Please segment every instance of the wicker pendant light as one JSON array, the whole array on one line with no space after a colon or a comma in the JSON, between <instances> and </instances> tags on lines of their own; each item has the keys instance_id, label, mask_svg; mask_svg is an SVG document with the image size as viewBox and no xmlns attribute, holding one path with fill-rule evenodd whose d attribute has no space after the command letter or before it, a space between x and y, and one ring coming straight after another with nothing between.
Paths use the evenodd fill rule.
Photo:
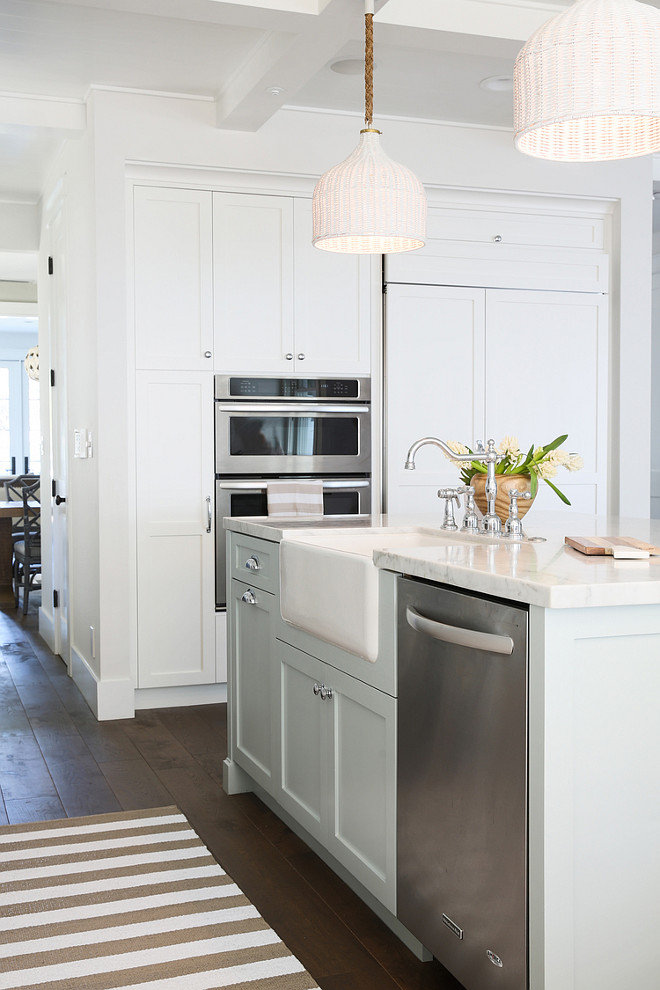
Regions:
<instances>
[{"instance_id":1,"label":"wicker pendant light","mask_svg":"<svg viewBox=\"0 0 660 990\"><path fill-rule=\"evenodd\" d=\"M571 7L551 19L531 36L519 53L514 67L514 145L521 151L535 157L559 161L600 161L638 156L660 150L660 10L635 0L577 0Z\"/></svg>"},{"instance_id":2,"label":"wicker pendant light","mask_svg":"<svg viewBox=\"0 0 660 990\"><path fill-rule=\"evenodd\" d=\"M379 143L380 131L372 127L373 107L373 0L367 0L365 8L365 128L360 132L360 144L348 158L325 173L316 185L313 195L313 244L324 250L356 254L382 254L413 250L424 246L426 233L426 196L422 184L409 169L391 160L382 150Z\"/></svg>"}]
</instances>

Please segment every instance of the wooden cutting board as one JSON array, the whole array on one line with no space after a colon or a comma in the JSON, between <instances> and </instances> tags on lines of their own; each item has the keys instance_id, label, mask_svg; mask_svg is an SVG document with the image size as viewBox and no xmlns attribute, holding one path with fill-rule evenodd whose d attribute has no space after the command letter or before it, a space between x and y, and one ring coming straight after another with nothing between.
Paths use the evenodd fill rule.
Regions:
<instances>
[{"instance_id":1,"label":"wooden cutting board","mask_svg":"<svg viewBox=\"0 0 660 990\"><path fill-rule=\"evenodd\" d=\"M660 547L655 546L638 539L630 537L571 537L565 536L565 543L575 549L586 555L613 555L613 547L628 547L634 550L645 551L650 555L660 555Z\"/></svg>"}]
</instances>

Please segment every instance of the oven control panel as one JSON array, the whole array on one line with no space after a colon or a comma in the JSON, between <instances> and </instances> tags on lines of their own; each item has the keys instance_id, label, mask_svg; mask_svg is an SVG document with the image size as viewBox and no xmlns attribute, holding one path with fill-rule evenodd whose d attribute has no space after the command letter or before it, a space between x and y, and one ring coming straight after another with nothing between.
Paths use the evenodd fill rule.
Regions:
<instances>
[{"instance_id":1,"label":"oven control panel","mask_svg":"<svg viewBox=\"0 0 660 990\"><path fill-rule=\"evenodd\" d=\"M216 375L215 380L215 399L246 399L279 400L286 399L335 401L339 400L368 401L370 397L370 380L366 378L309 378L236 376Z\"/></svg>"}]
</instances>

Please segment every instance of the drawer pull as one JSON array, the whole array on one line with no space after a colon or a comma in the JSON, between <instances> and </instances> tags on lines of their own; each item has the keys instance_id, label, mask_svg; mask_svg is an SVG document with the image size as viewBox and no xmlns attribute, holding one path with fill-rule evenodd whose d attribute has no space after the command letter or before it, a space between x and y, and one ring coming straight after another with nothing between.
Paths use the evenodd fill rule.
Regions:
<instances>
[{"instance_id":1,"label":"drawer pull","mask_svg":"<svg viewBox=\"0 0 660 990\"><path fill-rule=\"evenodd\" d=\"M256 604L257 602L256 596L254 594L251 589L247 589L241 597L241 601L247 604Z\"/></svg>"},{"instance_id":2,"label":"drawer pull","mask_svg":"<svg viewBox=\"0 0 660 990\"><path fill-rule=\"evenodd\" d=\"M258 559L255 555L251 555L246 561L244 566L248 569L255 571L261 569L261 565Z\"/></svg>"}]
</instances>

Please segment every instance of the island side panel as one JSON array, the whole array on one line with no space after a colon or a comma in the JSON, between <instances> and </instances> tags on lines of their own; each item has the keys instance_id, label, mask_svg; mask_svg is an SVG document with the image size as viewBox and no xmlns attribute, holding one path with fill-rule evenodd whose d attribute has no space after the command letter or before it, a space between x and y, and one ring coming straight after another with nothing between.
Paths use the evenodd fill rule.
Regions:
<instances>
[{"instance_id":1,"label":"island side panel","mask_svg":"<svg viewBox=\"0 0 660 990\"><path fill-rule=\"evenodd\" d=\"M619 990L623 985L649 990L657 985L657 933L660 922L659 890L660 886L660 717L660 605L558 610L530 609L530 696L529 819L530 990Z\"/></svg>"}]
</instances>

